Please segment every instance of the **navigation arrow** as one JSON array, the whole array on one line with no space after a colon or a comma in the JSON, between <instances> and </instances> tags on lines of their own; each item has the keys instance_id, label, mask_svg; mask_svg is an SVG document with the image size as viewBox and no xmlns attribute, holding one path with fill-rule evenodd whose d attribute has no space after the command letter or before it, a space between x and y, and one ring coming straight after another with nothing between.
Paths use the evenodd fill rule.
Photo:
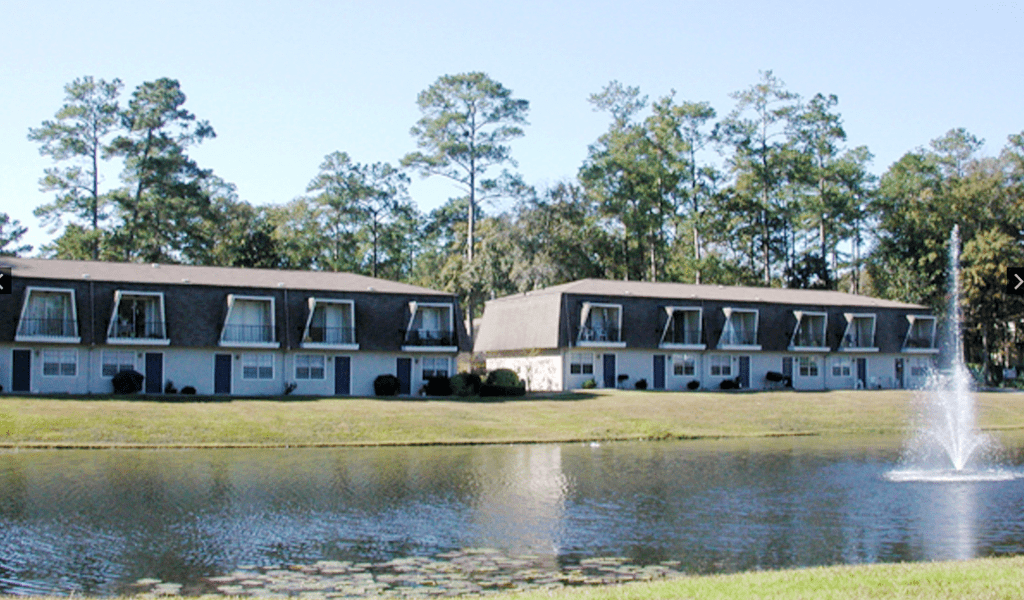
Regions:
<instances>
[{"instance_id":1,"label":"navigation arrow","mask_svg":"<svg viewBox=\"0 0 1024 600\"><path fill-rule=\"evenodd\" d=\"M1024 268L1020 267L1011 267L1007 269L1005 293L1009 295L1013 295L1024 296Z\"/></svg>"},{"instance_id":2,"label":"navigation arrow","mask_svg":"<svg viewBox=\"0 0 1024 600\"><path fill-rule=\"evenodd\" d=\"M1017 283L1014 287L1015 290L1019 289L1022 284L1024 284L1024 279L1021 278L1019 274L1014 273L1014 277L1017 279Z\"/></svg>"}]
</instances>

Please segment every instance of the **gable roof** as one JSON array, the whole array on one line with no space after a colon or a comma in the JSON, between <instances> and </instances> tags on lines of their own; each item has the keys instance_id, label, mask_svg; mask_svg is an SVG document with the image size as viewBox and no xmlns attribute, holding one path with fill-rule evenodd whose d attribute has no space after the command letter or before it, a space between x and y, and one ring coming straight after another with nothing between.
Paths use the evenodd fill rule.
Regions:
<instances>
[{"instance_id":1,"label":"gable roof","mask_svg":"<svg viewBox=\"0 0 1024 600\"><path fill-rule=\"evenodd\" d=\"M682 283L583 279L542 289L492 300L488 304L514 300L518 298L547 294L569 294L620 297L655 298L684 301L693 300L784 304L795 305L820 305L854 307L929 310L924 306L835 291L735 286L686 284Z\"/></svg>"},{"instance_id":2,"label":"gable roof","mask_svg":"<svg viewBox=\"0 0 1024 600\"><path fill-rule=\"evenodd\" d=\"M13 278L31 278L61 280L84 280L171 285L197 285L225 287L271 289L283 287L288 289L391 293L446 296L450 298L453 294L413 285L351 273L178 265L168 264L149 264L0 257L0 267L11 267Z\"/></svg>"}]
</instances>

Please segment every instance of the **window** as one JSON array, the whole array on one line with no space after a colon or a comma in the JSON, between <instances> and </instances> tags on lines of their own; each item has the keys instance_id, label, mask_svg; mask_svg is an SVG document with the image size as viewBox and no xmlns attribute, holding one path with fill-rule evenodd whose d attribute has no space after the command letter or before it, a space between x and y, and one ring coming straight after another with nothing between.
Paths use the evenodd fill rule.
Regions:
<instances>
[{"instance_id":1,"label":"window","mask_svg":"<svg viewBox=\"0 0 1024 600\"><path fill-rule=\"evenodd\" d=\"M274 378L274 356L270 354L247 353L242 355L242 375L243 379L252 380L258 379L263 380L269 380Z\"/></svg>"},{"instance_id":2,"label":"window","mask_svg":"<svg viewBox=\"0 0 1024 600\"><path fill-rule=\"evenodd\" d=\"M280 344L275 342L274 299L267 297L247 297L228 294L228 310L221 339L221 345L231 345L267 347L276 347Z\"/></svg>"},{"instance_id":3,"label":"window","mask_svg":"<svg viewBox=\"0 0 1024 600\"><path fill-rule=\"evenodd\" d=\"M74 291L69 289L34 288L30 287L26 290L26 297L16 335L16 339L61 338L61 341L71 341L78 342L77 323Z\"/></svg>"},{"instance_id":4,"label":"window","mask_svg":"<svg viewBox=\"0 0 1024 600\"><path fill-rule=\"evenodd\" d=\"M672 356L673 372L674 376L693 376L695 373L695 356L691 355L676 355Z\"/></svg>"},{"instance_id":5,"label":"window","mask_svg":"<svg viewBox=\"0 0 1024 600\"><path fill-rule=\"evenodd\" d=\"M592 375L594 371L594 354L590 353L571 353L570 358L570 374L579 375Z\"/></svg>"},{"instance_id":6,"label":"window","mask_svg":"<svg viewBox=\"0 0 1024 600\"><path fill-rule=\"evenodd\" d=\"M799 359L799 375L803 377L815 377L819 375L819 371L817 359L816 357L802 356Z\"/></svg>"},{"instance_id":7,"label":"window","mask_svg":"<svg viewBox=\"0 0 1024 600\"><path fill-rule=\"evenodd\" d=\"M43 375L48 376L56 376L73 377L77 375L77 351L70 349L50 349L48 350L43 350Z\"/></svg>"},{"instance_id":8,"label":"window","mask_svg":"<svg viewBox=\"0 0 1024 600\"><path fill-rule=\"evenodd\" d=\"M848 349L853 348L862 349L875 347L874 337L875 333L875 315L871 314L866 314L860 315L847 313L845 316L848 323L840 348Z\"/></svg>"},{"instance_id":9,"label":"window","mask_svg":"<svg viewBox=\"0 0 1024 600\"><path fill-rule=\"evenodd\" d=\"M405 345L413 347L452 347L456 346L453 328L453 308L451 304L443 304L410 302L411 318L406 332Z\"/></svg>"},{"instance_id":10,"label":"window","mask_svg":"<svg viewBox=\"0 0 1024 600\"><path fill-rule=\"evenodd\" d=\"M758 311L754 310L725 308L723 311L727 318L719 344L721 346L757 346Z\"/></svg>"},{"instance_id":11,"label":"window","mask_svg":"<svg viewBox=\"0 0 1024 600\"><path fill-rule=\"evenodd\" d=\"M581 324L578 337L578 343L605 343L609 342L617 344L621 343L621 323L622 309L621 305L599 304L584 302L581 314Z\"/></svg>"},{"instance_id":12,"label":"window","mask_svg":"<svg viewBox=\"0 0 1024 600\"><path fill-rule=\"evenodd\" d=\"M921 316L909 315L908 318L910 324L904 344L905 349L920 349L930 350L935 349L934 341L935 333L935 318L930 316Z\"/></svg>"},{"instance_id":13,"label":"window","mask_svg":"<svg viewBox=\"0 0 1024 600\"><path fill-rule=\"evenodd\" d=\"M851 363L850 358L841 357L837 357L833 359L832 370L832 375L835 377L850 377L852 372Z\"/></svg>"},{"instance_id":14,"label":"window","mask_svg":"<svg viewBox=\"0 0 1024 600\"><path fill-rule=\"evenodd\" d=\"M321 355L298 354L295 358L295 378L306 380L323 380L325 377L325 357ZM271 376L267 378L272 378L272 369Z\"/></svg>"},{"instance_id":15,"label":"window","mask_svg":"<svg viewBox=\"0 0 1024 600\"><path fill-rule=\"evenodd\" d=\"M930 361L925 358L913 358L909 360L910 374L913 377L927 377L930 365Z\"/></svg>"},{"instance_id":16,"label":"window","mask_svg":"<svg viewBox=\"0 0 1024 600\"><path fill-rule=\"evenodd\" d=\"M112 377L122 370L136 370L136 351L104 350L102 356L102 365L101 374L105 377Z\"/></svg>"},{"instance_id":17,"label":"window","mask_svg":"<svg viewBox=\"0 0 1024 600\"><path fill-rule=\"evenodd\" d=\"M107 334L109 340L114 343L124 343L130 340L143 340L149 343L153 340L165 340L166 336L162 294L158 293L119 291L115 292L114 306Z\"/></svg>"},{"instance_id":18,"label":"window","mask_svg":"<svg viewBox=\"0 0 1024 600\"><path fill-rule=\"evenodd\" d=\"M422 377L425 379L432 377L447 377L449 372L449 362L448 358L442 357L424 357L422 361Z\"/></svg>"},{"instance_id":19,"label":"window","mask_svg":"<svg viewBox=\"0 0 1024 600\"><path fill-rule=\"evenodd\" d=\"M800 311L794 311L794 315L797 319L797 325L791 340L791 347L804 348L822 348L826 346L825 335L827 324L827 315L824 313L812 313Z\"/></svg>"},{"instance_id":20,"label":"window","mask_svg":"<svg viewBox=\"0 0 1024 600\"><path fill-rule=\"evenodd\" d=\"M687 308L665 307L669 317L660 343L672 345L702 345L702 313L700 308Z\"/></svg>"},{"instance_id":21,"label":"window","mask_svg":"<svg viewBox=\"0 0 1024 600\"><path fill-rule=\"evenodd\" d=\"M352 345L356 343L354 320L354 302L349 300L338 300L309 298L309 314L303 339L303 344L318 344L338 346Z\"/></svg>"},{"instance_id":22,"label":"window","mask_svg":"<svg viewBox=\"0 0 1024 600\"><path fill-rule=\"evenodd\" d=\"M712 354L710 357L710 372L711 376L717 376L730 377L732 373L731 365L732 363L731 357L727 355L718 355Z\"/></svg>"}]
</instances>

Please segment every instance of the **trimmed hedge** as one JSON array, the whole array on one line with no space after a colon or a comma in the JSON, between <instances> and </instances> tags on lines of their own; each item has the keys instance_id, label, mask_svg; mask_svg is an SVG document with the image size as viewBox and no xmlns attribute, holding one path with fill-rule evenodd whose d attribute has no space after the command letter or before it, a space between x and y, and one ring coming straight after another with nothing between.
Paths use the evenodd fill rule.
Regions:
<instances>
[{"instance_id":1,"label":"trimmed hedge","mask_svg":"<svg viewBox=\"0 0 1024 600\"><path fill-rule=\"evenodd\" d=\"M461 373L454 376L450 379L450 386L453 394L460 397L466 397L479 395L482 383L482 379L479 375L472 373Z\"/></svg>"},{"instance_id":2,"label":"trimmed hedge","mask_svg":"<svg viewBox=\"0 0 1024 600\"><path fill-rule=\"evenodd\" d=\"M382 374L375 379L373 384L374 388L374 392L376 396L393 396L397 395L400 387L400 382L397 376L389 374Z\"/></svg>"}]
</instances>

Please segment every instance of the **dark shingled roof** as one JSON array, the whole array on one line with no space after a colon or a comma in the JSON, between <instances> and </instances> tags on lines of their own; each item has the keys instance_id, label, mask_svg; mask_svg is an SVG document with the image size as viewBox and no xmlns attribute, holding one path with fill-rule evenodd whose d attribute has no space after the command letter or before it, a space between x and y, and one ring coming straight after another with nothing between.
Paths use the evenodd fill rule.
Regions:
<instances>
[{"instance_id":1,"label":"dark shingled roof","mask_svg":"<svg viewBox=\"0 0 1024 600\"><path fill-rule=\"evenodd\" d=\"M32 278L62 280L76 280L89 279L98 281L131 282L171 285L195 285L268 289L280 287L305 290L327 290L347 292L373 292L424 295L452 296L453 294L398 282L349 273L177 265L165 264L149 264L0 257L0 267L11 267L13 278Z\"/></svg>"}]
</instances>

